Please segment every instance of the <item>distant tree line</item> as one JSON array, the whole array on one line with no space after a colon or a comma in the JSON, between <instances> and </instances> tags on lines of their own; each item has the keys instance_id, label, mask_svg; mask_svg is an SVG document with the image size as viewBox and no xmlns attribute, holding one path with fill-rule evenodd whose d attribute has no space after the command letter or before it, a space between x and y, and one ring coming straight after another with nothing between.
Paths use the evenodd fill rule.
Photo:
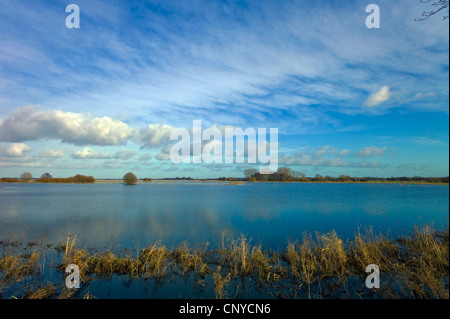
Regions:
<instances>
[{"instance_id":1,"label":"distant tree line","mask_svg":"<svg viewBox=\"0 0 450 319\"><path fill-rule=\"evenodd\" d=\"M244 174L247 181L288 181L321 182L358 182L385 181L390 182L394 181L405 182L416 182L439 183L449 183L449 176L443 177L423 177L419 176L409 177L391 177L387 178L377 177L354 177L347 175L340 175L337 177L333 177L328 175L324 176L317 174L313 177L306 177L305 173L292 170L287 167L279 167L277 171L273 174L260 174L258 170L254 169L245 169Z\"/></svg>"},{"instance_id":2,"label":"distant tree line","mask_svg":"<svg viewBox=\"0 0 450 319\"><path fill-rule=\"evenodd\" d=\"M41 183L95 183L95 178L92 176L87 176L79 174L72 177L66 178L42 177L34 181Z\"/></svg>"},{"instance_id":3,"label":"distant tree line","mask_svg":"<svg viewBox=\"0 0 450 319\"><path fill-rule=\"evenodd\" d=\"M172 178L162 178L162 180L194 180L194 178L190 177L176 177Z\"/></svg>"},{"instance_id":4,"label":"distant tree line","mask_svg":"<svg viewBox=\"0 0 450 319\"><path fill-rule=\"evenodd\" d=\"M44 173L41 177L34 180L35 182L42 183L95 183L95 178L92 176L87 176L79 174L72 177L64 178L54 178L48 173ZM7 178L9 177L0 178L0 182L5 183L29 182L33 180L33 175L29 172L25 172L18 178Z\"/></svg>"},{"instance_id":5,"label":"distant tree line","mask_svg":"<svg viewBox=\"0 0 450 319\"><path fill-rule=\"evenodd\" d=\"M242 180L244 179L232 177L220 177L216 180L223 181L237 181Z\"/></svg>"},{"instance_id":6,"label":"distant tree line","mask_svg":"<svg viewBox=\"0 0 450 319\"><path fill-rule=\"evenodd\" d=\"M308 177L302 172L295 171L287 167L279 167L277 171L273 174L260 174L257 169L246 169L244 172L245 178L233 177L228 177L210 178L202 179L202 181L210 180L229 181L274 181L287 182L291 181L302 182L388 182L413 182L436 183L449 183L449 176L443 177L423 177L419 176L409 177L405 176L399 177L354 177L347 175L340 175L337 177L327 175L323 176L317 173L314 177ZM39 178L33 181L40 183L95 183L95 178L92 176L87 176L79 174L68 178L54 178L49 173L45 173ZM33 175L29 172L25 172L18 178L14 178L6 177L0 178L0 183L10 183L29 182L33 180ZM123 180L125 184L132 185L138 183L138 178L131 172L124 175ZM163 180L194 180L194 178L188 177L177 177L173 178L163 178ZM151 182L152 178L143 178L143 182Z\"/></svg>"}]
</instances>

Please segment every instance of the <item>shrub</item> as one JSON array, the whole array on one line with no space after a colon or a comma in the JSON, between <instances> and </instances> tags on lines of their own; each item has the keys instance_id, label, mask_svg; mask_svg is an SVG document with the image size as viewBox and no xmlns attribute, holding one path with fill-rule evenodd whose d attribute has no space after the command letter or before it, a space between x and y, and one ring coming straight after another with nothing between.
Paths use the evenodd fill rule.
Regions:
<instances>
[{"instance_id":1,"label":"shrub","mask_svg":"<svg viewBox=\"0 0 450 319\"><path fill-rule=\"evenodd\" d=\"M136 176L136 175L131 172L127 172L123 177L123 180L125 184L130 185L134 185L136 184L138 180Z\"/></svg>"},{"instance_id":2,"label":"shrub","mask_svg":"<svg viewBox=\"0 0 450 319\"><path fill-rule=\"evenodd\" d=\"M51 179L52 177L52 175L48 173L43 173L45 174L42 174L40 178L43 179Z\"/></svg>"},{"instance_id":3,"label":"shrub","mask_svg":"<svg viewBox=\"0 0 450 319\"><path fill-rule=\"evenodd\" d=\"M94 177L92 176L86 176L79 174L73 177L72 178L74 183L94 183L95 181Z\"/></svg>"}]
</instances>

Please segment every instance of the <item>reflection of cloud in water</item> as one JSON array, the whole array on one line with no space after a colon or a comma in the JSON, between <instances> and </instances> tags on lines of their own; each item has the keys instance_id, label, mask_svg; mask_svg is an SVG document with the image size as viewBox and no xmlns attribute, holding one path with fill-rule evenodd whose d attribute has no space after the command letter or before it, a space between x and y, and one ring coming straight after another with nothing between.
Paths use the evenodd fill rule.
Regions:
<instances>
[{"instance_id":1,"label":"reflection of cloud in water","mask_svg":"<svg viewBox=\"0 0 450 319\"><path fill-rule=\"evenodd\" d=\"M175 209L166 208L158 212L147 211L143 212L132 211L123 213L123 218L118 218L116 215L110 216L105 215L105 218L98 220L84 220L68 223L64 223L59 227L50 229L48 236L54 238L66 238L67 233L77 234L80 241L86 240L88 245L96 245L100 243L106 246L109 242L111 237L115 238L117 242L125 246L129 246L133 242L139 242L142 244L154 242L161 240L166 244L170 244L185 240L197 239L201 239L205 236L209 236L214 235L215 238L208 238L208 240L216 240L220 239L220 230L225 225L217 218L217 214L212 211L201 210L194 213L181 213Z\"/></svg>"},{"instance_id":2,"label":"reflection of cloud in water","mask_svg":"<svg viewBox=\"0 0 450 319\"><path fill-rule=\"evenodd\" d=\"M301 213L316 214L326 215L329 216L347 212L349 208L345 205L341 203L332 202L328 201L324 202L325 201L321 201L319 202L313 203L311 202L302 204L298 209Z\"/></svg>"},{"instance_id":3,"label":"reflection of cloud in water","mask_svg":"<svg viewBox=\"0 0 450 319\"><path fill-rule=\"evenodd\" d=\"M363 207L363 211L368 215L373 216L381 216L385 218L387 218L386 214L387 212L386 204L375 201L369 201L371 202L367 202Z\"/></svg>"},{"instance_id":4,"label":"reflection of cloud in water","mask_svg":"<svg viewBox=\"0 0 450 319\"><path fill-rule=\"evenodd\" d=\"M248 196L242 204L242 208L241 210L242 216L245 220L252 221L263 220L267 222L275 218L278 218L280 213L279 208L267 205L261 205L261 200L254 196Z\"/></svg>"},{"instance_id":5,"label":"reflection of cloud in water","mask_svg":"<svg viewBox=\"0 0 450 319\"><path fill-rule=\"evenodd\" d=\"M2 221L8 223L8 222L12 222L17 219L19 215L19 211L18 206L14 203L7 203L6 205L2 205L2 209L0 211L0 217Z\"/></svg>"},{"instance_id":6,"label":"reflection of cloud in water","mask_svg":"<svg viewBox=\"0 0 450 319\"><path fill-rule=\"evenodd\" d=\"M137 228L148 238L153 240L164 239L169 241L196 240L206 239L215 241L220 239L220 231L229 224L224 218L220 218L219 214L211 208L198 207L195 209L189 208L181 209L175 205L170 207L166 207L160 211L156 212L149 211L144 214L140 214L139 218L135 222L139 224Z\"/></svg>"},{"instance_id":7,"label":"reflection of cloud in water","mask_svg":"<svg viewBox=\"0 0 450 319\"><path fill-rule=\"evenodd\" d=\"M207 241L213 244L220 243L223 237L238 236L242 233L265 241L275 241L291 236L298 236L303 231L326 230L337 227L343 232L357 223L394 227L411 222L414 214L441 219L444 212L448 217L448 192L438 192L439 188L420 188L420 192L411 193L415 188L369 185L354 185L270 184L258 183L241 185L237 187L225 184L212 186L205 183L175 184L162 185L146 184L130 187L117 184L73 185L15 185L15 193L0 193L0 238L8 232L38 240L44 235L53 243L64 241L69 233L78 237L80 244L86 242L87 246L109 246L112 238L123 247L131 247L138 242L142 245L160 240L166 245L176 244L185 240L191 243Z\"/></svg>"},{"instance_id":8,"label":"reflection of cloud in water","mask_svg":"<svg viewBox=\"0 0 450 319\"><path fill-rule=\"evenodd\" d=\"M25 233L25 237L31 240L35 240L45 235L48 240L57 243L65 240L68 234L77 235L80 244L86 243L87 246L108 245L113 237L118 242L128 246L133 242L137 241L154 242L160 240L170 243L191 239L200 240L204 239L220 241L222 230L232 228L226 218L215 211L215 202L206 202L199 205L194 205L162 196L156 202L153 197L146 200L137 200L128 196L102 200L99 198L97 202L85 197L81 200L75 196L71 198L53 198L49 196L52 200L36 198L36 206L24 201L17 205L12 201L1 204L0 222L1 228L7 229L14 233Z\"/></svg>"}]
</instances>

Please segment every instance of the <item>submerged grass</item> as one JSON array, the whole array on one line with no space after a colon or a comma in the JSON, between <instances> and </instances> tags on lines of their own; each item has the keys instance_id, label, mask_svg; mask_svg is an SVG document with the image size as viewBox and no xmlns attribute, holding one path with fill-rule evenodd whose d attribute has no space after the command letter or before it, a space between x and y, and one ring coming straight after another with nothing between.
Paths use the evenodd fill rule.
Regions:
<instances>
[{"instance_id":1,"label":"submerged grass","mask_svg":"<svg viewBox=\"0 0 450 319\"><path fill-rule=\"evenodd\" d=\"M62 280L58 283L45 281L45 267L55 267L63 279L65 267L69 264L78 264L83 287L87 287L92 280L106 280L116 276L124 276L132 280L174 281L178 278L186 278L187 282L201 283L202 289L211 290L210 295L220 298L236 297L250 282L260 296L282 298L449 298L449 231L438 232L429 226L415 228L414 232L395 241L382 234L375 235L372 228L357 231L353 239L344 242L335 231L325 234L304 234L302 240L289 241L284 251L267 251L259 244L252 244L252 240L243 235L236 239L224 238L219 249L208 249L209 242L192 248L186 241L176 247L168 248L159 241L136 250L135 256L128 251L124 254L117 254L110 249L106 251L89 251L80 246L76 237L69 234L66 241L54 247L45 243L19 244L13 241L0 241L0 298L95 298L89 291L85 296L71 289L66 289ZM364 271L369 264L379 265L381 276L381 288L369 289L364 285L368 274ZM59 258L49 265L47 255L49 251L57 252Z\"/></svg>"}]
</instances>

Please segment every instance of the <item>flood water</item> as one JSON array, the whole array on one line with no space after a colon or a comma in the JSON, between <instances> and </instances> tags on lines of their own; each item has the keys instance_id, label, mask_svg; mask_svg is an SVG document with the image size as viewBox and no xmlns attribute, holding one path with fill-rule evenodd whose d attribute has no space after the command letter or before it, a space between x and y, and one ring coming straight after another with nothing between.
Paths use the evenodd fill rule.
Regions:
<instances>
[{"instance_id":1,"label":"flood water","mask_svg":"<svg viewBox=\"0 0 450 319\"><path fill-rule=\"evenodd\" d=\"M248 183L237 185L215 182L152 182L129 186L117 183L75 184L2 184L0 188L0 237L10 236L27 240L44 240L55 243L65 241L68 234L77 235L78 240L86 246L98 248L110 246L113 241L121 247L133 248L161 240L164 245L170 246L185 241L192 244L208 241L213 246L219 243L223 237L237 237L242 234L267 248L275 249L285 247L288 240L301 239L304 231L326 233L334 229L341 238L352 238L358 227L372 226L375 232L387 232L393 236L409 233L415 225L432 224L438 229L448 227L449 205L449 186L397 184L289 183Z\"/></svg>"}]
</instances>

